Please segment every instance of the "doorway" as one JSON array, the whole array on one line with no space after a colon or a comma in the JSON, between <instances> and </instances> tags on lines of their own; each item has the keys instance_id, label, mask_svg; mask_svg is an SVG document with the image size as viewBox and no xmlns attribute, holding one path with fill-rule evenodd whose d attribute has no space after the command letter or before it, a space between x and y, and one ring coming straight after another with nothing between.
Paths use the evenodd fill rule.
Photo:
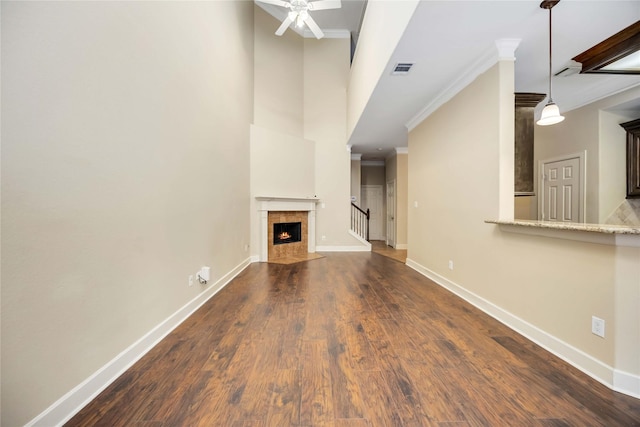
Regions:
<instances>
[{"instance_id":1,"label":"doorway","mask_svg":"<svg viewBox=\"0 0 640 427\"><path fill-rule=\"evenodd\" d=\"M369 232L369 236L370 240L383 240L382 227L383 203L383 189L382 185L363 185L361 194L362 202L362 206L363 210L370 209Z\"/></svg>"},{"instance_id":2,"label":"doorway","mask_svg":"<svg viewBox=\"0 0 640 427\"><path fill-rule=\"evenodd\" d=\"M573 155L545 160L539 162L540 177L539 186L540 190L539 205L539 218L544 221L563 222L584 222L585 188L585 162L586 152Z\"/></svg>"}]
</instances>

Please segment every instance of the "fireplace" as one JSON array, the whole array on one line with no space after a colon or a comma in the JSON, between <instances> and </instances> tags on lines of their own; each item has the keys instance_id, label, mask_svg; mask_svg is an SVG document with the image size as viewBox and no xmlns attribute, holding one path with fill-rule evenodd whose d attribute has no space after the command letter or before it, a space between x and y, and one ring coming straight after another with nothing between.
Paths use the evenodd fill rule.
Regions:
<instances>
[{"instance_id":1,"label":"fireplace","mask_svg":"<svg viewBox=\"0 0 640 427\"><path fill-rule=\"evenodd\" d=\"M259 260L264 262L279 259L315 253L315 236L316 208L317 198L273 197L255 197L258 202L259 222L258 232L259 240ZM286 244L274 244L275 230L274 223L301 223L299 241Z\"/></svg>"},{"instance_id":2,"label":"fireplace","mask_svg":"<svg viewBox=\"0 0 640 427\"><path fill-rule=\"evenodd\" d=\"M299 256L303 255L308 253L308 212L300 211L270 211L268 214L268 260L274 260Z\"/></svg>"},{"instance_id":3,"label":"fireplace","mask_svg":"<svg viewBox=\"0 0 640 427\"><path fill-rule=\"evenodd\" d=\"M301 242L302 238L302 222L289 222L285 223L273 223L273 244L276 245L293 243L297 242Z\"/></svg>"}]
</instances>

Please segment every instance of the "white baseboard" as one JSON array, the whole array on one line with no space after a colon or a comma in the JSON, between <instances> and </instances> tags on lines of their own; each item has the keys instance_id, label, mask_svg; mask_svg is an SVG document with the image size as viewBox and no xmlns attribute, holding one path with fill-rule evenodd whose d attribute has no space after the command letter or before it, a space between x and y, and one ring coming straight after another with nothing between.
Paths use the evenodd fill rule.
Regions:
<instances>
[{"instance_id":1,"label":"white baseboard","mask_svg":"<svg viewBox=\"0 0 640 427\"><path fill-rule=\"evenodd\" d=\"M362 246L316 246L316 252L370 252L372 247Z\"/></svg>"},{"instance_id":2,"label":"white baseboard","mask_svg":"<svg viewBox=\"0 0 640 427\"><path fill-rule=\"evenodd\" d=\"M612 389L621 393L640 399L640 376L614 369L613 376L613 385Z\"/></svg>"},{"instance_id":3,"label":"white baseboard","mask_svg":"<svg viewBox=\"0 0 640 427\"><path fill-rule=\"evenodd\" d=\"M224 287L251 263L251 258L247 258L228 273L210 286L204 291L173 314L167 318L80 384L60 398L48 408L28 423L25 427L43 427L60 426L70 419L144 355L220 290Z\"/></svg>"},{"instance_id":4,"label":"white baseboard","mask_svg":"<svg viewBox=\"0 0 640 427\"><path fill-rule=\"evenodd\" d=\"M468 290L410 259L406 259L406 265L430 279L439 285L455 294L497 320L545 349L611 389L633 397L640 398L640 376L620 371L598 360L586 353L555 337Z\"/></svg>"}]
</instances>

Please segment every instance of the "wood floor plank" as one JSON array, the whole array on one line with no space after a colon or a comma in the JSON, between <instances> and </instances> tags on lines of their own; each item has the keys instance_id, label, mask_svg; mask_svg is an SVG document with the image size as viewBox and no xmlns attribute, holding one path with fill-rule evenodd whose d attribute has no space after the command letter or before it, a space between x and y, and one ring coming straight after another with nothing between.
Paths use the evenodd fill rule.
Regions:
<instances>
[{"instance_id":1,"label":"wood floor plank","mask_svg":"<svg viewBox=\"0 0 640 427\"><path fill-rule=\"evenodd\" d=\"M432 421L424 410L421 403L419 390L411 376L404 367L401 359L397 354L389 341L372 342L372 347L376 355L381 371L396 405L399 411L399 415L403 426L433 426Z\"/></svg>"},{"instance_id":2,"label":"wood floor plank","mask_svg":"<svg viewBox=\"0 0 640 427\"><path fill-rule=\"evenodd\" d=\"M423 412L432 420L439 423L457 423L462 422L466 423L466 418L454 395L453 389L447 385L447 375L442 372L447 372L440 368L436 368L428 367L421 363L409 362L407 365L408 374L419 384L418 397Z\"/></svg>"},{"instance_id":3,"label":"wood floor plank","mask_svg":"<svg viewBox=\"0 0 640 427\"><path fill-rule=\"evenodd\" d=\"M326 424L333 421L335 418L333 403L333 391L329 366L329 357L326 340L315 340L313 341L304 341L303 346L303 360L301 374L301 393L300 416L300 424L305 426L320 425Z\"/></svg>"},{"instance_id":4,"label":"wood floor plank","mask_svg":"<svg viewBox=\"0 0 640 427\"><path fill-rule=\"evenodd\" d=\"M363 395L363 402L365 406L366 417L373 426L402 426L400 411L396 404L390 389L381 371L360 371L355 373Z\"/></svg>"},{"instance_id":5,"label":"wood floor plank","mask_svg":"<svg viewBox=\"0 0 640 427\"><path fill-rule=\"evenodd\" d=\"M355 370L380 370L379 366L363 327L360 322L340 322L339 328L344 338L346 347L348 351L350 366Z\"/></svg>"},{"instance_id":6,"label":"wood floor plank","mask_svg":"<svg viewBox=\"0 0 640 427\"><path fill-rule=\"evenodd\" d=\"M271 427L292 426L299 425L300 419L301 392L300 375L300 370L290 369L288 370L277 370L274 381L272 385L272 391L271 402L266 420L266 425Z\"/></svg>"},{"instance_id":7,"label":"wood floor plank","mask_svg":"<svg viewBox=\"0 0 640 427\"><path fill-rule=\"evenodd\" d=\"M366 419L358 418L354 418L350 419L336 419L335 422L335 427L371 427L371 425Z\"/></svg>"},{"instance_id":8,"label":"wood floor plank","mask_svg":"<svg viewBox=\"0 0 640 427\"><path fill-rule=\"evenodd\" d=\"M324 426L349 427L408 426L468 427L473 426L522 426L543 427L640 426L640 400L613 392L401 263L374 253L329 253L316 260L292 264L253 263L70 420L66 426L142 426L151 427L204 426L245 427L290 426L301 427Z\"/></svg>"},{"instance_id":9,"label":"wood floor plank","mask_svg":"<svg viewBox=\"0 0 640 427\"><path fill-rule=\"evenodd\" d=\"M266 328L277 332L278 348L278 352L277 369L299 369L302 350L302 343L306 320L305 304L297 302L294 303L278 304L277 309L273 312L272 320Z\"/></svg>"}]
</instances>

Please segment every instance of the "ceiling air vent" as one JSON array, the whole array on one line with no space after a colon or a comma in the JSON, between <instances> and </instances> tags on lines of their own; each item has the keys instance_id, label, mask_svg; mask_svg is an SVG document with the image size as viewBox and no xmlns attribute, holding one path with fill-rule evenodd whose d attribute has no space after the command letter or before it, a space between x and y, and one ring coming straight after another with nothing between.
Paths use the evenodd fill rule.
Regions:
<instances>
[{"instance_id":1,"label":"ceiling air vent","mask_svg":"<svg viewBox=\"0 0 640 427\"><path fill-rule=\"evenodd\" d=\"M412 63L397 63L394 68L392 75L407 75L414 64Z\"/></svg>"}]
</instances>

